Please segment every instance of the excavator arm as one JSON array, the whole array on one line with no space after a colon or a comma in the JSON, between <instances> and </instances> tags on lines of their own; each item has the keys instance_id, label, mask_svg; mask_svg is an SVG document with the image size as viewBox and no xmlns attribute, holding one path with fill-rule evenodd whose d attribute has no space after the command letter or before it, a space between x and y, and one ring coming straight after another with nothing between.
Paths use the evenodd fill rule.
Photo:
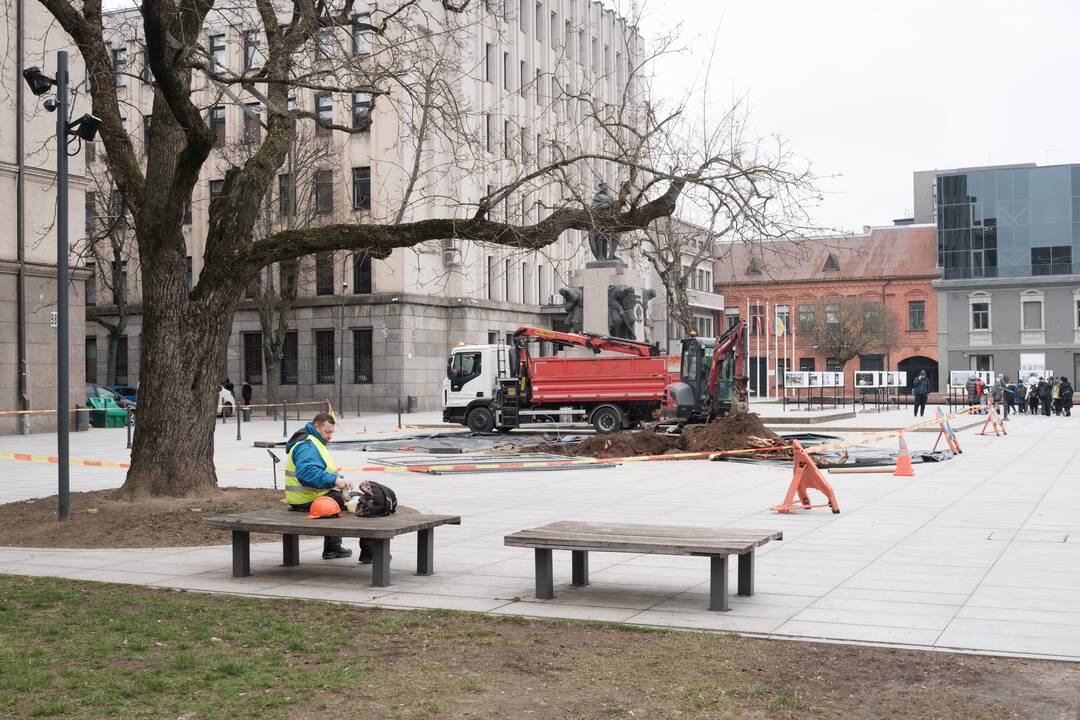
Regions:
<instances>
[{"instance_id":1,"label":"excavator arm","mask_svg":"<svg viewBox=\"0 0 1080 720\"><path fill-rule=\"evenodd\" d=\"M731 405L732 413L747 412L748 403L745 349L746 335L746 320L740 320L717 338L711 361L706 390L706 404L711 413L717 398L721 366L728 353L734 353L734 384Z\"/></svg>"}]
</instances>

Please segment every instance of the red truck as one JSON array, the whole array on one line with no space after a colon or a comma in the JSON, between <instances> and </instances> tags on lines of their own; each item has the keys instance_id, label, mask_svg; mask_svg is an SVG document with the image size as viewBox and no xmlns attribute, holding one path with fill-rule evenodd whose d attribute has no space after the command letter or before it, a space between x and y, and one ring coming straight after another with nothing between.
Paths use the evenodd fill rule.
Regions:
<instances>
[{"instance_id":1,"label":"red truck","mask_svg":"<svg viewBox=\"0 0 1080 720\"><path fill-rule=\"evenodd\" d=\"M679 377L668 365L679 360L662 354L658 346L624 339L590 334L565 333L533 327L521 327L514 333L512 346L462 346L454 350L448 365L448 378L444 385L444 421L461 422L476 431L493 430L508 431L523 424L588 422L600 433L610 433L633 427L657 415L667 387ZM534 357L531 348L542 341L590 350L596 357ZM602 351L618 352L624 356L600 355Z\"/></svg>"}]
</instances>

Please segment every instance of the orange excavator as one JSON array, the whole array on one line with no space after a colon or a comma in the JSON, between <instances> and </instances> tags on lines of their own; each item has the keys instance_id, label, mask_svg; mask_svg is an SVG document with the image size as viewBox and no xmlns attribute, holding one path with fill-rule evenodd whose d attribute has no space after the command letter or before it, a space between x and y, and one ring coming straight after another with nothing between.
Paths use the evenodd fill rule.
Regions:
<instances>
[{"instance_id":1,"label":"orange excavator","mask_svg":"<svg viewBox=\"0 0 1080 720\"><path fill-rule=\"evenodd\" d=\"M724 415L748 412L748 378L746 374L746 323L741 319L716 338L701 338L693 334L682 341L682 353L679 379L667 387L661 411L663 420L656 431L676 432L687 424L709 422Z\"/></svg>"}]
</instances>

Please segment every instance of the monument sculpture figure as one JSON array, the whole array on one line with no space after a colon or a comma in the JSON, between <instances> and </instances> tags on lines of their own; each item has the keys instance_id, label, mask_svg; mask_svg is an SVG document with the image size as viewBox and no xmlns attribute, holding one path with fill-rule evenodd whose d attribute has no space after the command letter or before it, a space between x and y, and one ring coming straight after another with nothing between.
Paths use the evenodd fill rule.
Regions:
<instances>
[{"instance_id":1,"label":"monument sculpture figure","mask_svg":"<svg viewBox=\"0 0 1080 720\"><path fill-rule=\"evenodd\" d=\"M636 340L635 333L635 326L634 307L637 301L636 293L632 287L625 285L613 285L608 288L608 308L609 336Z\"/></svg>"},{"instance_id":2,"label":"monument sculpture figure","mask_svg":"<svg viewBox=\"0 0 1080 720\"><path fill-rule=\"evenodd\" d=\"M618 259L616 253L618 245L617 233L594 231L589 232L588 241L591 251L596 261L612 261ZM606 183L600 181L597 185L597 190L593 198L590 208L594 213L603 213L610 212L614 204L614 199L609 188Z\"/></svg>"},{"instance_id":3,"label":"monument sculpture figure","mask_svg":"<svg viewBox=\"0 0 1080 720\"><path fill-rule=\"evenodd\" d=\"M567 287L559 290L559 294L564 298L564 310L566 314L566 322L571 333L579 333L583 331L584 314L583 305L583 289L575 287Z\"/></svg>"}]
</instances>

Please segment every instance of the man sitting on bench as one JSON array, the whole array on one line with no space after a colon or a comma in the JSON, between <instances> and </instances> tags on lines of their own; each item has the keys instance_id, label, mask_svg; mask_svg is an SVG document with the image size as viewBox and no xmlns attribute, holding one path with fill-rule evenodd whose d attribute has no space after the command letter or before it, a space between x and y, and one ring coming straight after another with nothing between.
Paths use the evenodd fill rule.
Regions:
<instances>
[{"instance_id":1,"label":"man sitting on bench","mask_svg":"<svg viewBox=\"0 0 1080 720\"><path fill-rule=\"evenodd\" d=\"M328 413L319 413L302 429L293 434L286 446L285 489L285 501L289 504L290 510L307 512L316 498L326 496L336 500L339 510L345 508L345 499L341 491L349 488L350 484L337 472L335 464L326 446L331 440L336 430L336 419ZM322 559L349 558L352 554L351 550L344 548L341 537L325 536ZM361 539L359 563L370 563L374 560L370 543Z\"/></svg>"}]
</instances>

